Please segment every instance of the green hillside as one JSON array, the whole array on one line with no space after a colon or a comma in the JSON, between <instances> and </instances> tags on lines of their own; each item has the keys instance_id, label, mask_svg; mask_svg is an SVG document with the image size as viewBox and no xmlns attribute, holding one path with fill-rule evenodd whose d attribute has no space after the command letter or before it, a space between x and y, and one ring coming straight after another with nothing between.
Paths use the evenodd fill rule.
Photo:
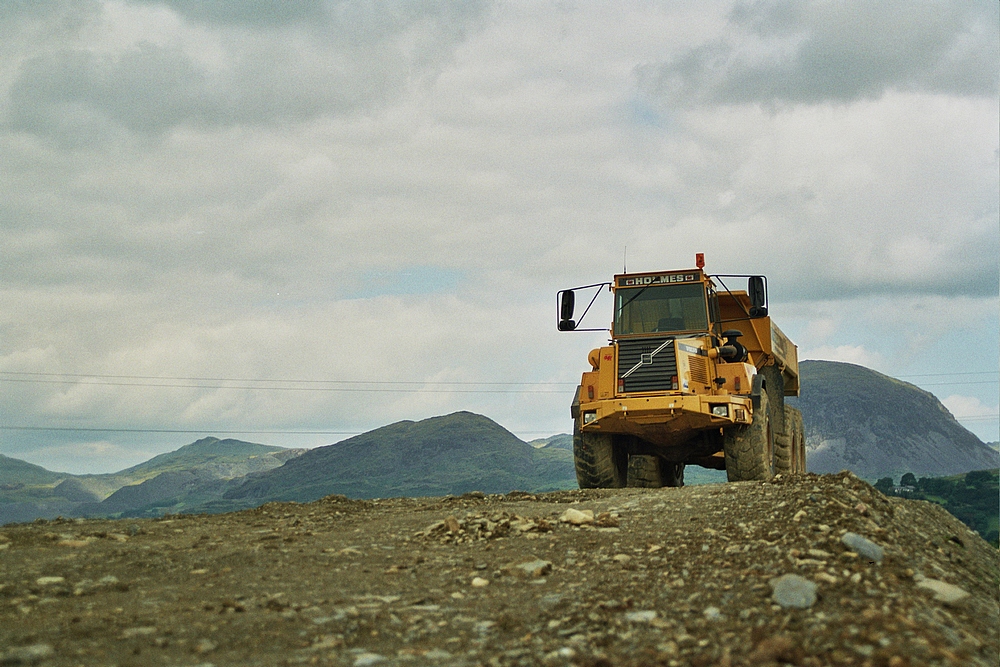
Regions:
<instances>
[{"instance_id":1,"label":"green hillside","mask_svg":"<svg viewBox=\"0 0 1000 667\"><path fill-rule=\"evenodd\" d=\"M253 498L305 501L336 493L357 498L459 494L475 490L487 493L504 493L515 489L536 491L572 488L576 485L571 453L564 450L536 450L488 418L466 411L416 422L406 421L395 423L332 445L312 450L276 469L253 476L242 486L227 493L225 498L236 501Z\"/></svg>"},{"instance_id":2,"label":"green hillside","mask_svg":"<svg viewBox=\"0 0 1000 667\"><path fill-rule=\"evenodd\" d=\"M51 472L41 467L0 455L0 524L61 516L85 516L154 515L182 511L220 499L223 493L231 488L230 480L277 467L305 451L233 440L208 437L119 472L93 475L75 475Z\"/></svg>"},{"instance_id":3,"label":"green hillside","mask_svg":"<svg viewBox=\"0 0 1000 667\"><path fill-rule=\"evenodd\" d=\"M48 471L43 467L10 457L0 455L0 491L6 487L13 487L19 485L29 486L55 483L70 475Z\"/></svg>"},{"instance_id":4,"label":"green hillside","mask_svg":"<svg viewBox=\"0 0 1000 667\"><path fill-rule=\"evenodd\" d=\"M925 477L917 478L911 474L903 475L897 486L891 477L880 478L875 484L875 488L888 495L918 500L925 500L942 505L946 510L978 533L986 540L995 546L1000 546L1000 468L972 472L946 477Z\"/></svg>"}]
</instances>

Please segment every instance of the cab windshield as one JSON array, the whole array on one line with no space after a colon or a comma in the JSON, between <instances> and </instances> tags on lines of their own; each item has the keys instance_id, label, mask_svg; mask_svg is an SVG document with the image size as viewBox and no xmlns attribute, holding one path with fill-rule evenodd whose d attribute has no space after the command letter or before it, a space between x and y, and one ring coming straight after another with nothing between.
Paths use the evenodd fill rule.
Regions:
<instances>
[{"instance_id":1,"label":"cab windshield","mask_svg":"<svg viewBox=\"0 0 1000 667\"><path fill-rule=\"evenodd\" d=\"M659 285L616 290L614 329L615 336L661 332L708 331L708 319L704 286L700 283L693 284Z\"/></svg>"}]
</instances>

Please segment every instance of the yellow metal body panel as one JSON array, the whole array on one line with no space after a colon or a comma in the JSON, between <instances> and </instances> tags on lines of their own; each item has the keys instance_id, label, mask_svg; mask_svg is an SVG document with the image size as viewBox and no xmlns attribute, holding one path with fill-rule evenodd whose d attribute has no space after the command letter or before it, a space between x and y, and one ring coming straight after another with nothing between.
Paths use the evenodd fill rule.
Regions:
<instances>
[{"instance_id":1,"label":"yellow metal body panel","mask_svg":"<svg viewBox=\"0 0 1000 667\"><path fill-rule=\"evenodd\" d=\"M718 396L670 394L644 397L626 397L600 401L581 402L580 409L585 421L590 418L586 413L594 413L593 420L582 425L583 431L622 433L634 435L654 445L672 446L687 440L693 432L715 427L721 428L743 423L749 423L752 419L752 405L749 397L733 395ZM718 405L728 405L728 417L712 415L711 408Z\"/></svg>"}]
</instances>

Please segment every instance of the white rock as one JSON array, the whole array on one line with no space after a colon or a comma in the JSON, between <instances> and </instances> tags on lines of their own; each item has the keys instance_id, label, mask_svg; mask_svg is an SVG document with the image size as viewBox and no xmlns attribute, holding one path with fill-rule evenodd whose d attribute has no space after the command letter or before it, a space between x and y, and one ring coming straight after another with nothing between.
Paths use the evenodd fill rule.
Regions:
<instances>
[{"instance_id":1,"label":"white rock","mask_svg":"<svg viewBox=\"0 0 1000 667\"><path fill-rule=\"evenodd\" d=\"M65 582L65 578L60 576L47 576L45 577L40 577L36 579L36 584L41 586L45 586L57 584Z\"/></svg>"},{"instance_id":2,"label":"white rock","mask_svg":"<svg viewBox=\"0 0 1000 667\"><path fill-rule=\"evenodd\" d=\"M657 619L657 612L654 610L645 610L641 611L628 612L625 615L626 620L633 622L643 622L647 623Z\"/></svg>"},{"instance_id":3,"label":"white rock","mask_svg":"<svg viewBox=\"0 0 1000 667\"><path fill-rule=\"evenodd\" d=\"M783 608L808 608L815 604L817 584L798 575L792 574L787 574L770 580L770 584L773 590L772 599Z\"/></svg>"},{"instance_id":4,"label":"white rock","mask_svg":"<svg viewBox=\"0 0 1000 667\"><path fill-rule=\"evenodd\" d=\"M917 583L918 587L931 591L935 599L946 604L954 604L959 602L970 595L967 591L959 587L940 580L927 578Z\"/></svg>"},{"instance_id":5,"label":"white rock","mask_svg":"<svg viewBox=\"0 0 1000 667\"><path fill-rule=\"evenodd\" d=\"M534 561L518 564L507 569L514 574L526 575L533 577L541 577L551 572L553 566L550 561L542 560L536 560Z\"/></svg>"},{"instance_id":6,"label":"white rock","mask_svg":"<svg viewBox=\"0 0 1000 667\"><path fill-rule=\"evenodd\" d=\"M591 510L577 510L573 508L568 508L559 518L559 522L568 523L574 525L579 525L594 523L594 512Z\"/></svg>"},{"instance_id":7,"label":"white rock","mask_svg":"<svg viewBox=\"0 0 1000 667\"><path fill-rule=\"evenodd\" d=\"M880 546L860 535L851 532L847 532L842 536L841 541L847 547L861 556L869 560L877 563L881 562L884 556L884 549Z\"/></svg>"},{"instance_id":8,"label":"white rock","mask_svg":"<svg viewBox=\"0 0 1000 667\"><path fill-rule=\"evenodd\" d=\"M476 588L484 587L489 585L489 580L480 577L476 577L472 579L471 585Z\"/></svg>"}]
</instances>

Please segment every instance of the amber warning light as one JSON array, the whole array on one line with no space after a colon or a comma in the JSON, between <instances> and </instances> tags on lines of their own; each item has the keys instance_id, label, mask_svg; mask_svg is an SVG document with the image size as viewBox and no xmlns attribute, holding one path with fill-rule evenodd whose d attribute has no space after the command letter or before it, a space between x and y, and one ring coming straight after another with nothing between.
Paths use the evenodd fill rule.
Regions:
<instances>
[{"instance_id":1,"label":"amber warning light","mask_svg":"<svg viewBox=\"0 0 1000 667\"><path fill-rule=\"evenodd\" d=\"M705 265L704 253L696 253L696 267L699 269L703 269Z\"/></svg>"}]
</instances>

